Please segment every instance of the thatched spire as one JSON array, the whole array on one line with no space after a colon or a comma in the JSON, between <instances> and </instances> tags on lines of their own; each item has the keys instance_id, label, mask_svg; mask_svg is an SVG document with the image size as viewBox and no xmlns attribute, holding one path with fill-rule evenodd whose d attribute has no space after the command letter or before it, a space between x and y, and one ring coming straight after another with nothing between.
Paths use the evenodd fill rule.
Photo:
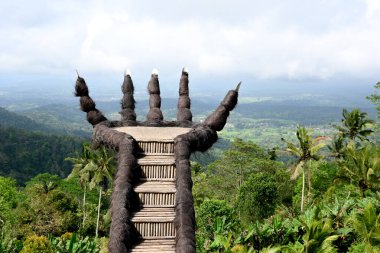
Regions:
<instances>
[{"instance_id":1,"label":"thatched spire","mask_svg":"<svg viewBox=\"0 0 380 253\"><path fill-rule=\"evenodd\" d=\"M122 110L123 111L119 112L122 116L122 121L128 121L126 120L135 121L136 119L135 106L134 91L134 87L129 68L125 71L124 80L122 87L123 97L121 101Z\"/></svg>"},{"instance_id":2,"label":"thatched spire","mask_svg":"<svg viewBox=\"0 0 380 253\"><path fill-rule=\"evenodd\" d=\"M236 105L238 100L238 92L240 88L241 82L237 85L237 86L235 90L230 90L216 110L206 118L204 124L208 126L212 129L216 131L221 131L225 125L230 111L232 111Z\"/></svg>"},{"instance_id":3,"label":"thatched spire","mask_svg":"<svg viewBox=\"0 0 380 253\"><path fill-rule=\"evenodd\" d=\"M188 70L185 68L183 68L181 77L179 85L179 94L178 105L177 120L180 121L192 121L192 114L190 110L191 102L189 95L189 90L188 85L189 81L188 76Z\"/></svg>"},{"instance_id":4,"label":"thatched spire","mask_svg":"<svg viewBox=\"0 0 380 253\"><path fill-rule=\"evenodd\" d=\"M155 68L152 72L151 78L148 84L148 92L150 96L149 99L149 105L150 109L147 116L147 120L150 121L156 122L164 120L163 119L163 115L161 109L160 111L161 103L160 90L158 76L158 72Z\"/></svg>"},{"instance_id":5,"label":"thatched spire","mask_svg":"<svg viewBox=\"0 0 380 253\"><path fill-rule=\"evenodd\" d=\"M88 122L94 126L101 122L106 121L107 121L107 119L97 108L96 110L96 105L95 103L89 95L89 91L85 81L84 78L80 77L79 74L78 75L75 86L75 96L80 97L80 102L81 110L87 113L87 118Z\"/></svg>"}]
</instances>

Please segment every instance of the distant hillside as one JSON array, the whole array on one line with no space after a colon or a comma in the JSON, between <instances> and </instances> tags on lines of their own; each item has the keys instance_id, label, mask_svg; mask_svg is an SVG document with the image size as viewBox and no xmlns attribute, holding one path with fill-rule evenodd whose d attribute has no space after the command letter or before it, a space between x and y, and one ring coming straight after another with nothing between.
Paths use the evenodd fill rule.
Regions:
<instances>
[{"instance_id":1,"label":"distant hillside","mask_svg":"<svg viewBox=\"0 0 380 253\"><path fill-rule=\"evenodd\" d=\"M22 111L19 113L40 124L43 124L49 127L50 130L49 133L69 135L84 137L88 138L90 135L92 130L91 125L87 123L86 118L86 114L80 111L77 105L70 106L59 104L49 104L51 105L46 105L35 108Z\"/></svg>"},{"instance_id":2,"label":"distant hillside","mask_svg":"<svg viewBox=\"0 0 380 253\"><path fill-rule=\"evenodd\" d=\"M51 135L19 129L11 127L0 126L0 176L8 176L16 179L18 183L22 184L37 174L46 172L58 175L64 177L70 173L72 167L70 163L64 161L64 157L75 156L80 150L82 139L75 137L61 136Z\"/></svg>"},{"instance_id":3,"label":"distant hillside","mask_svg":"<svg viewBox=\"0 0 380 253\"><path fill-rule=\"evenodd\" d=\"M8 127L12 127L29 131L33 131L51 134L76 136L89 138L91 131L91 127L87 124L85 124L85 115L78 110L71 110L67 107L63 105L49 105L43 106L34 109L30 109L19 112L12 112L0 107L0 126ZM82 117L81 120L77 118Z\"/></svg>"},{"instance_id":4,"label":"distant hillside","mask_svg":"<svg viewBox=\"0 0 380 253\"><path fill-rule=\"evenodd\" d=\"M339 122L342 117L342 113L343 107L333 106L325 106L305 105L294 103L261 102L263 103L259 103L239 104L234 112L241 114L243 117L257 119L286 120L296 122L305 125L317 125L335 123ZM362 108L362 111L367 112L371 118L375 118L376 113L375 108ZM354 108L346 108L351 110Z\"/></svg>"},{"instance_id":5,"label":"distant hillside","mask_svg":"<svg viewBox=\"0 0 380 253\"><path fill-rule=\"evenodd\" d=\"M25 116L10 112L5 109L1 107L0 108L0 125L2 126L13 127L21 129L23 129L31 131L39 131L43 132L47 131L51 131L51 129L45 125L36 122Z\"/></svg>"}]
</instances>

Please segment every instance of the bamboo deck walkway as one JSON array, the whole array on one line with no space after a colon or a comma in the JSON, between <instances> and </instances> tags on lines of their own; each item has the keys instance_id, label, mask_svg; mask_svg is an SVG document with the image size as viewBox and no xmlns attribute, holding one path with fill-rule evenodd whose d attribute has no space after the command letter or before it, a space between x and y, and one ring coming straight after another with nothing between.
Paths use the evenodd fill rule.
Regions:
<instances>
[{"instance_id":1,"label":"bamboo deck walkway","mask_svg":"<svg viewBox=\"0 0 380 253\"><path fill-rule=\"evenodd\" d=\"M142 171L141 183L135 187L135 192L139 195L141 210L133 214L132 221L142 237L141 243L135 246L130 252L137 253L152 252L175 253L175 240L176 232L174 228L175 209L175 197L176 191L175 180L176 176L174 148L174 137L192 130L188 128L165 128L141 127L137 128L129 127L123 127L116 130L131 134L137 141L140 147L143 151L138 160L140 166Z\"/></svg>"}]
</instances>

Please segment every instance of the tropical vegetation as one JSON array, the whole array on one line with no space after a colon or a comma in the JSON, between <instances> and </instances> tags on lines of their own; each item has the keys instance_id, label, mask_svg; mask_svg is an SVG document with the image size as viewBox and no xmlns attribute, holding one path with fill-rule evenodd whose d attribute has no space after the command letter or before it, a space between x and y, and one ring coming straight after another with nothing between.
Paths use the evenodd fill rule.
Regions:
<instances>
[{"instance_id":1,"label":"tropical vegetation","mask_svg":"<svg viewBox=\"0 0 380 253\"><path fill-rule=\"evenodd\" d=\"M269 146L263 147L250 140L235 139L222 141L223 145L228 144L228 148L212 153L195 156L192 161L193 191L197 224L197 252L380 252L380 147L378 141L380 132L376 122L359 109L346 110L342 111L342 121L331 134L321 134L316 129L294 124L293 137L283 136L282 146L274 147ZM70 166L71 173L57 175L34 169L35 174L16 178L0 176L0 252L107 252L107 239L110 222L108 210L115 168L114 154L103 148L94 150L86 143L76 147L77 153L66 152L65 166ZM8 131L4 140L15 140L16 132ZM54 138L58 141L69 143L68 139ZM371 96L376 104L376 96ZM6 160L0 156L0 162ZM78 144L74 142L68 146Z\"/></svg>"}]
</instances>

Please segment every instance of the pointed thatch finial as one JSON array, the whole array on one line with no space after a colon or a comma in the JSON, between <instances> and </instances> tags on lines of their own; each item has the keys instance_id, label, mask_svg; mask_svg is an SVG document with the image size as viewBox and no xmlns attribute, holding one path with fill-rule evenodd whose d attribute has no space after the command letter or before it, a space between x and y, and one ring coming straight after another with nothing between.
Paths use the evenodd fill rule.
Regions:
<instances>
[{"instance_id":1,"label":"pointed thatch finial","mask_svg":"<svg viewBox=\"0 0 380 253\"><path fill-rule=\"evenodd\" d=\"M148 92L150 96L149 99L149 105L150 109L147 116L147 121L154 122L162 121L163 119L163 115L161 110L160 109L161 105L160 88L159 86L158 71L157 69L153 69L151 76L151 78L148 84Z\"/></svg>"},{"instance_id":2,"label":"pointed thatch finial","mask_svg":"<svg viewBox=\"0 0 380 253\"><path fill-rule=\"evenodd\" d=\"M89 96L89 91L86 83L84 79L85 78L80 77L80 76L77 70L76 69L77 77L77 78L75 86L75 96L80 97L85 96Z\"/></svg>"},{"instance_id":3,"label":"pointed thatch finial","mask_svg":"<svg viewBox=\"0 0 380 253\"><path fill-rule=\"evenodd\" d=\"M124 76L131 76L131 72L129 68L127 68L124 73Z\"/></svg>"},{"instance_id":4,"label":"pointed thatch finial","mask_svg":"<svg viewBox=\"0 0 380 253\"><path fill-rule=\"evenodd\" d=\"M188 71L186 67L183 67L181 77L179 85L179 96L177 108L178 108L177 115L177 120L180 121L192 121L192 114L190 110L191 102L189 95L189 90L188 85L189 81L188 76Z\"/></svg>"},{"instance_id":5,"label":"pointed thatch finial","mask_svg":"<svg viewBox=\"0 0 380 253\"><path fill-rule=\"evenodd\" d=\"M76 81L75 88L75 96L80 97L80 104L81 110L87 113L87 118L88 122L94 126L101 122L106 121L107 119L97 108L96 110L96 105L95 103L89 95L89 91L86 83L84 78L80 77L78 71L76 71L78 76Z\"/></svg>"},{"instance_id":6,"label":"pointed thatch finial","mask_svg":"<svg viewBox=\"0 0 380 253\"><path fill-rule=\"evenodd\" d=\"M239 92L240 87L242 82L240 81L237 86L235 90L237 92Z\"/></svg>"},{"instance_id":7,"label":"pointed thatch finial","mask_svg":"<svg viewBox=\"0 0 380 253\"><path fill-rule=\"evenodd\" d=\"M77 76L79 79L80 76L78 70L76 69Z\"/></svg>"},{"instance_id":8,"label":"pointed thatch finial","mask_svg":"<svg viewBox=\"0 0 380 253\"><path fill-rule=\"evenodd\" d=\"M216 131L221 131L225 125L230 112L234 109L238 101L238 92L240 88L241 82L237 85L237 86L235 90L230 90L222 101L221 103L215 111L207 117L204 123L204 124L208 126L212 129Z\"/></svg>"},{"instance_id":9,"label":"pointed thatch finial","mask_svg":"<svg viewBox=\"0 0 380 253\"><path fill-rule=\"evenodd\" d=\"M158 76L158 71L155 67L152 71L152 75L154 75Z\"/></svg>"},{"instance_id":10,"label":"pointed thatch finial","mask_svg":"<svg viewBox=\"0 0 380 253\"><path fill-rule=\"evenodd\" d=\"M122 115L122 120L125 121L136 121L135 104L134 93L134 89L133 82L131 76L131 71L128 69L126 69L124 75L124 80L122 86L123 97L121 101L122 112L118 112Z\"/></svg>"}]
</instances>

